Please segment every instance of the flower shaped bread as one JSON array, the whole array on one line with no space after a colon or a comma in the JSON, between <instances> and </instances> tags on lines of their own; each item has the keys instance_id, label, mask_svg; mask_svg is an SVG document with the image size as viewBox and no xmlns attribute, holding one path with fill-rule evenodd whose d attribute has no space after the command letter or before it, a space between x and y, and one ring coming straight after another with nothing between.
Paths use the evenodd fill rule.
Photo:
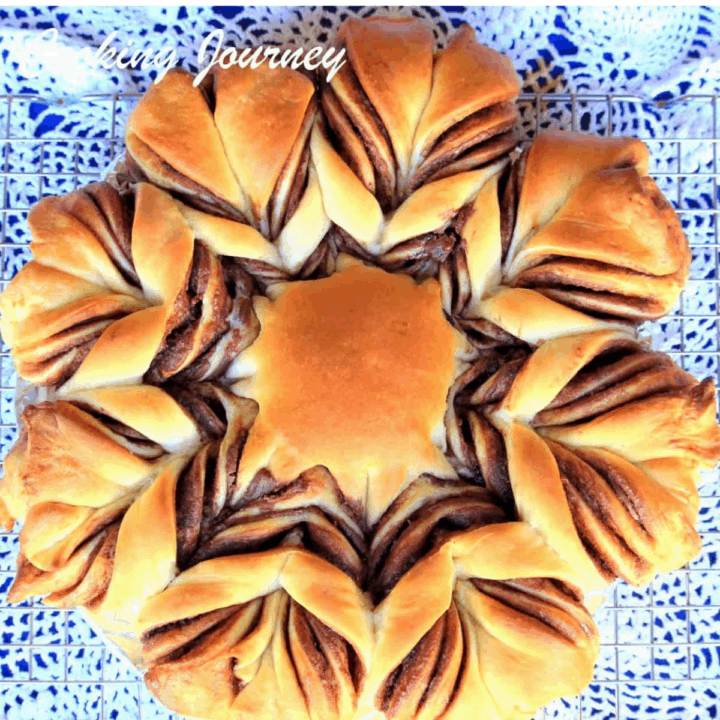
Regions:
<instances>
[{"instance_id":1,"label":"flower shaped bread","mask_svg":"<svg viewBox=\"0 0 720 720\"><path fill-rule=\"evenodd\" d=\"M43 199L30 214L34 256L1 297L2 331L22 378L47 389L47 400L26 408L20 438L6 460L0 491L0 520L8 528L21 519L21 548L11 601L39 595L52 607L82 606L135 657L151 690L175 712L206 718L524 719L555 697L580 692L592 676L599 638L583 597L619 577L637 585L682 565L697 553L698 474L720 458L713 383L698 381L636 339L637 324L668 312L688 277L689 249L674 211L648 176L648 151L638 140L546 132L515 154L517 78L507 58L479 45L466 27L436 52L431 32L417 20L348 20L337 39L348 61L330 83L287 69L232 69L211 74L196 88L188 74L173 71L143 97L128 123L126 165L117 184L98 183L61 197Z\"/></svg>"}]
</instances>

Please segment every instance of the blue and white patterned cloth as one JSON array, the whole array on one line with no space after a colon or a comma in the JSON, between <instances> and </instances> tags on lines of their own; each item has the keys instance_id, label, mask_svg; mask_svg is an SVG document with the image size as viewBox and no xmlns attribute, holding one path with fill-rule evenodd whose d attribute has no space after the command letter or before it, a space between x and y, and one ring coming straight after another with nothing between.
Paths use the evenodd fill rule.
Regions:
<instances>
[{"instance_id":1,"label":"blue and white patterned cloth","mask_svg":"<svg viewBox=\"0 0 720 720\"><path fill-rule=\"evenodd\" d=\"M676 310L666 319L646 328L656 349L671 353L690 373L719 380L718 165L720 126L720 9L699 7L617 8L510 7L378 8L293 7L213 8L88 7L80 8L0 8L0 95L24 97L0 98L0 171L3 286L28 259L27 209L42 196L65 192L98 178L122 149L123 126L136 97L80 99L83 95L144 92L158 70L108 70L88 65L82 58L99 47L115 29L113 47L152 52L171 45L182 68L199 70L198 51L210 31L223 30L226 47L294 43L307 48L328 44L347 15L417 15L430 21L441 46L461 23L471 23L481 41L509 55L521 76L525 92L551 95L521 102L523 128L529 136L538 125L642 137L649 143L653 159L651 171L680 213L693 249L691 280ZM583 696L554 702L538 717L609 720L709 720L720 717L720 497L716 475L705 484L699 525L704 538L703 554L686 568L659 578L650 588L638 590L619 583L596 616L603 642L595 679ZM18 535L0 533L0 719L5 720L168 720L175 717L153 700L136 673L95 635L77 613L53 610L30 602L8 608L4 596L13 578ZM0 351L0 452L4 455L15 440L15 376L5 345ZM41 36L56 27L58 41L48 44Z\"/></svg>"},{"instance_id":2,"label":"blue and white patterned cloth","mask_svg":"<svg viewBox=\"0 0 720 720\"><path fill-rule=\"evenodd\" d=\"M206 35L216 28L224 30L227 43L242 46L294 41L307 47L327 43L347 15L391 14L421 16L433 22L440 44L463 22L473 25L481 41L511 56L529 91L625 92L664 100L687 93L717 93L720 89L720 10L708 7L598 7L487 7L405 8L207 7L177 8L147 7L89 7L81 8L0 8L0 39L4 92L33 92L48 98L117 90L145 90L153 72L100 73L78 77L63 72L56 59L41 69L41 76L32 82L18 77L20 51L35 36L51 27L58 28L66 50L58 60L72 66L72 51L88 45L95 50L112 30L118 29L118 48L132 41L132 47L145 50L172 44L183 67L197 71L197 53Z\"/></svg>"}]
</instances>

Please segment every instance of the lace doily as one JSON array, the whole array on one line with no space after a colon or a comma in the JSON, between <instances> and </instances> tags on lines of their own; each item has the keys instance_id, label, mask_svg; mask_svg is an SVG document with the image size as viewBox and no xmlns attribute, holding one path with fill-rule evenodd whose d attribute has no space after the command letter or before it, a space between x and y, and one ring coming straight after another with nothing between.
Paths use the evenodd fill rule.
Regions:
<instances>
[{"instance_id":1,"label":"lace doily","mask_svg":"<svg viewBox=\"0 0 720 720\"><path fill-rule=\"evenodd\" d=\"M543 125L641 137L650 145L653 175L680 213L694 252L690 282L673 314L647 328L656 349L669 353L698 377L717 377L720 328L718 317L718 156L720 72L720 12L717 8L689 7L627 8L534 7L442 8L225 7L215 8L0 8L0 93L38 97L0 101L0 140L19 138L5 144L1 160L5 171L2 282L7 282L29 258L26 210L42 196L63 193L94 180L121 151L125 121L136 101L135 97L78 99L86 94L142 93L156 76L156 70L110 71L83 65L81 48L96 48L116 28L114 47L148 51L172 45L180 66L197 72L199 48L210 31L223 29L225 47L293 43L308 48L327 44L348 14L414 15L428 19L441 46L460 23L471 23L481 41L510 56L523 80L522 127L528 137ZM557 701L540 713L539 718L624 720L669 717L706 719L720 716L720 559L720 496L713 476L704 487L700 523L705 549L689 568L665 575L645 590L618 584L596 619L604 642L593 683L581 697ZM3 595L0 610L0 715L8 720L44 718L90 720L168 720L175 716L159 706L125 666L75 614L25 604L7 609ZM15 441L14 372L2 347L2 456ZM0 594L8 590L14 570L18 536L0 534ZM42 45L41 33L58 27L58 42Z\"/></svg>"},{"instance_id":2,"label":"lace doily","mask_svg":"<svg viewBox=\"0 0 720 720\"><path fill-rule=\"evenodd\" d=\"M481 41L510 56L530 91L623 92L667 99L688 93L717 93L720 61L718 9L689 6L645 8L588 7L572 8L535 6L531 7L483 7L471 8L395 7L391 8L277 7L163 8L159 7L11 8L0 10L4 84L6 93L30 91L48 98L70 95L75 91L145 90L152 74L145 72L116 73L112 79L99 74L82 78L62 76L52 64L35 81L19 78L18 51L33 37L49 27L59 28L66 48L97 47L114 28L120 29L118 48L133 40L133 48L146 50L168 44L176 48L181 66L197 70L197 53L205 36L214 29L223 28L227 45L252 45L293 42L305 47L325 44L348 15L390 14L423 16L433 24L440 46L460 23L471 23Z\"/></svg>"},{"instance_id":3,"label":"lace doily","mask_svg":"<svg viewBox=\"0 0 720 720\"><path fill-rule=\"evenodd\" d=\"M432 24L440 46L460 23L471 23L481 41L510 56L523 80L523 89L529 93L598 95L598 100L578 103L575 124L580 131L605 132L611 120L613 133L656 138L707 137L712 131L712 107L682 100L688 94L712 95L720 91L720 12L715 8L688 7L624 8L489 7L485 8L342 8L226 7L216 8L88 7L69 10L29 8L0 9L0 75L6 94L34 94L64 109L30 107L30 118L17 117L19 124L34 123L35 137L41 138L77 122L75 134L92 132L105 120L106 108L98 108L97 114L74 110L72 101L86 94L116 92L144 92L159 72L153 67L108 70L82 61L82 48L98 49L114 29L118 31L109 45L119 51L156 53L165 46L174 49L178 66L196 72L202 67L197 56L206 37L215 30L223 30L223 47L293 44L308 48L326 44L349 14L417 15ZM686 148L682 171L688 173L711 170L713 143ZM660 164L671 165L678 151L672 144L656 144L651 150ZM548 107L543 118L553 124L571 125L568 111ZM617 97L611 115L603 96L609 92ZM57 41L42 38L49 28L58 28ZM525 129L532 130L532 119L526 114ZM657 101L666 106L664 113L657 113Z\"/></svg>"}]
</instances>

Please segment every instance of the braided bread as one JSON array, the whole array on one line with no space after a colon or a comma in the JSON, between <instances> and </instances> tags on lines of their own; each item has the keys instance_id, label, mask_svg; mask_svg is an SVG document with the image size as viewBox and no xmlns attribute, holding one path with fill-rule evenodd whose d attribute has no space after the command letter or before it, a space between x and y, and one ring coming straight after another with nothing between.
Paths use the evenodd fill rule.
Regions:
<instances>
[{"instance_id":1,"label":"braided bread","mask_svg":"<svg viewBox=\"0 0 720 720\"><path fill-rule=\"evenodd\" d=\"M677 217L648 174L648 151L640 141L548 131L515 153L518 81L510 62L462 29L438 52L430 30L416 19L347 21L335 41L347 60L330 82L285 68L215 68L198 85L183 71L171 71L143 97L128 121L126 157L118 178L40 202L29 215L33 256L0 297L1 329L22 378L47 389L47 399L24 410L20 438L6 460L0 491L0 523L24 522L11 602L38 595L55 607L81 606L132 656L153 693L177 713L216 720L243 718L457 720L478 717L519 720L558 696L580 693L592 677L599 637L584 599L617 578L639 585L686 563L700 550L696 523L700 474L720 459L712 381L699 382L637 339L638 323L668 313L688 277L689 249Z\"/></svg>"}]
</instances>

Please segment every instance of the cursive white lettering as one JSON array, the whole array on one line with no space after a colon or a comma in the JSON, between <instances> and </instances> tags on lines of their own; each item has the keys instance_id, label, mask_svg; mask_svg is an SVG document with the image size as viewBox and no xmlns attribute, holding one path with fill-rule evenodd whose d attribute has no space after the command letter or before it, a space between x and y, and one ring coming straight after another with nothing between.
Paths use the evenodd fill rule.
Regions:
<instances>
[{"instance_id":1,"label":"cursive white lettering","mask_svg":"<svg viewBox=\"0 0 720 720\"><path fill-rule=\"evenodd\" d=\"M281 61L282 67L288 67L288 65L295 70L299 69L303 63L303 48L298 48L294 50L285 50Z\"/></svg>"},{"instance_id":2,"label":"cursive white lettering","mask_svg":"<svg viewBox=\"0 0 720 720\"><path fill-rule=\"evenodd\" d=\"M322 59L322 66L329 71L326 77L327 82L331 82L333 78L345 63L344 57L346 52L344 48L338 51L336 57L332 58L334 52L334 48L329 48L326 53L326 57Z\"/></svg>"},{"instance_id":3,"label":"cursive white lettering","mask_svg":"<svg viewBox=\"0 0 720 720\"><path fill-rule=\"evenodd\" d=\"M323 60L320 59L315 62L315 58L318 58L323 52L321 47L316 47L309 50L305 56L303 64L304 64L305 68L312 71L318 68Z\"/></svg>"},{"instance_id":4,"label":"cursive white lettering","mask_svg":"<svg viewBox=\"0 0 720 720\"><path fill-rule=\"evenodd\" d=\"M267 61L271 69L291 67L294 71L301 68L311 71L321 68L327 71L326 78L329 83L345 63L345 50L341 49L316 47L306 51L301 47L284 49L276 46L245 47L241 49L236 47L224 48L225 34L222 29L215 29L204 38L197 55L198 63L201 68L194 80L194 87L200 85L211 70L217 66L226 69L236 65L241 68L257 69ZM159 82L178 61L176 49L169 45L164 46L155 51L153 47L134 48L135 41L129 38L124 47L119 48L114 44L119 33L115 30L103 40L102 44L95 50L89 47L79 49L79 56L87 65L109 69L114 67L122 70L156 68L157 73L154 83ZM33 58L42 58L46 61L57 56L57 50L51 49L58 38L58 29L49 27L32 42L38 44L27 54ZM19 64L26 77L37 71L28 65L28 57L22 57Z\"/></svg>"},{"instance_id":5,"label":"cursive white lettering","mask_svg":"<svg viewBox=\"0 0 720 720\"><path fill-rule=\"evenodd\" d=\"M157 76L154 83L158 83L167 73L170 69L176 66L177 62L177 54L175 49L170 46L165 46L159 50L154 59L153 64L158 70Z\"/></svg>"},{"instance_id":6,"label":"cursive white lettering","mask_svg":"<svg viewBox=\"0 0 720 720\"><path fill-rule=\"evenodd\" d=\"M249 66L252 69L256 69L262 65L265 61L265 57L260 58L263 54L263 46L257 48L253 54Z\"/></svg>"},{"instance_id":7,"label":"cursive white lettering","mask_svg":"<svg viewBox=\"0 0 720 720\"><path fill-rule=\"evenodd\" d=\"M115 63L115 55L117 54L117 50L109 45L115 37L118 31L113 31L103 42L96 52L95 55L99 64L109 70Z\"/></svg>"},{"instance_id":8,"label":"cursive white lettering","mask_svg":"<svg viewBox=\"0 0 720 720\"><path fill-rule=\"evenodd\" d=\"M221 51L224 38L224 30L218 29L209 34L204 40L198 52L198 63L201 64L205 63L206 54L210 45L213 40L217 40L217 46L213 55L210 61L197 75L194 81L194 86L198 86L203 80L207 74L217 63Z\"/></svg>"},{"instance_id":9,"label":"cursive white lettering","mask_svg":"<svg viewBox=\"0 0 720 720\"><path fill-rule=\"evenodd\" d=\"M229 48L224 50L219 59L218 63L221 68L226 69L230 68L236 63L237 59L237 54L234 48Z\"/></svg>"},{"instance_id":10,"label":"cursive white lettering","mask_svg":"<svg viewBox=\"0 0 720 720\"><path fill-rule=\"evenodd\" d=\"M119 69L146 69L153 66L159 70L155 82L159 82L171 68L177 65L177 55L175 49L171 46L163 46L157 52L151 47L144 50L136 49L132 53L133 39L128 39L125 47L119 50L111 45L118 33L114 30L94 52L88 47L81 48L80 55L88 65L99 65L107 69L115 67Z\"/></svg>"},{"instance_id":11,"label":"cursive white lettering","mask_svg":"<svg viewBox=\"0 0 720 720\"><path fill-rule=\"evenodd\" d=\"M280 53L280 49L276 47L269 47L264 49L264 54L269 60L268 64L271 69L275 69L281 66L281 60L278 60L277 57Z\"/></svg>"},{"instance_id":12,"label":"cursive white lettering","mask_svg":"<svg viewBox=\"0 0 720 720\"><path fill-rule=\"evenodd\" d=\"M236 65L241 68L257 69L267 61L270 68L289 67L295 70L303 67L311 72L320 68L327 70L327 79L329 83L345 63L345 50L332 48L325 50L321 47L315 47L306 52L301 48L283 50L275 46L262 46L255 48L244 48L238 52L235 48L222 49L225 37L222 29L213 30L204 40L197 55L198 63L202 66L194 81L194 85L198 86L215 66L226 68ZM209 56L209 49L215 41L217 44L213 53Z\"/></svg>"}]
</instances>

